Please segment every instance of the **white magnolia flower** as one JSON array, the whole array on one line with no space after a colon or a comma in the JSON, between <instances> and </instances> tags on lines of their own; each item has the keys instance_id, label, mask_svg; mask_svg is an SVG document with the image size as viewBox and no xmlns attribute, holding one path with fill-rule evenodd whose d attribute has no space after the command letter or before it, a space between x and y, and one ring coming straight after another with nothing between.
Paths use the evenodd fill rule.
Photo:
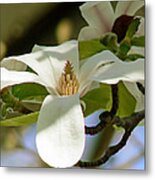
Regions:
<instances>
[{"instance_id":1,"label":"white magnolia flower","mask_svg":"<svg viewBox=\"0 0 155 180\"><path fill-rule=\"evenodd\" d=\"M66 167L70 167L77 163L80 159L84 150L85 141L84 118L80 103L80 96L83 96L91 87L93 81L95 81L110 84L114 84L121 80L128 82L143 81L144 77L143 64L144 66L144 60L140 59L135 62L129 63L121 61L109 51L104 51L89 58L83 61L81 65L79 64L78 42L73 40L65 43L56 47L51 47L35 46L32 53L19 56L9 57L2 60L1 67L1 88L3 88L17 84L29 82L38 83L46 87L49 93L49 95L44 100L39 115L37 123L36 142L38 152L41 158L49 165L53 167L58 167L62 168ZM35 73L20 71L25 69L25 65L29 66Z\"/></svg>"},{"instance_id":2,"label":"white magnolia flower","mask_svg":"<svg viewBox=\"0 0 155 180\"><path fill-rule=\"evenodd\" d=\"M87 2L83 4L80 8L82 15L87 22L89 26L82 28L79 34L79 40L89 40L102 37L104 33L111 32L115 21L118 18L123 15L134 16L134 15L140 8L144 6L144 1L140 0L136 1L131 1L133 0L129 1L118 1L115 11L114 11L112 6L110 2L109 1ZM144 35L144 20L142 17L141 21L142 21L138 31L137 34L140 35Z\"/></svg>"},{"instance_id":3,"label":"white magnolia flower","mask_svg":"<svg viewBox=\"0 0 155 180\"><path fill-rule=\"evenodd\" d=\"M138 10L144 6L144 1L142 0L134 1L130 0L132 1L118 1L115 11L114 11L110 2L109 1L95 2L88 2L83 4L80 8L82 15L87 22L89 26L82 28L79 34L79 40L89 40L102 37L104 33L111 32L115 21L118 18L123 15L134 16L137 11ZM136 110L137 111L144 109L144 96L139 90L137 87L136 82L134 85L129 83L125 83L125 85L131 93L135 97L137 101ZM128 54L139 54L144 55L144 49L145 48L141 47L132 46ZM136 36L140 36L144 35L144 18L141 17L141 23L137 32L136 31ZM144 84L144 81L140 83Z\"/></svg>"}]
</instances>

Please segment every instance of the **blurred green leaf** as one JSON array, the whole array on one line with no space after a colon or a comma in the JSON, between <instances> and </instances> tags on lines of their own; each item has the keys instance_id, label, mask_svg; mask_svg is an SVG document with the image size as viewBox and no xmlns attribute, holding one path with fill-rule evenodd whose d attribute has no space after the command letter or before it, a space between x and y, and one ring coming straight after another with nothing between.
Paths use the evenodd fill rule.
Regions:
<instances>
[{"instance_id":1,"label":"blurred green leaf","mask_svg":"<svg viewBox=\"0 0 155 180\"><path fill-rule=\"evenodd\" d=\"M84 59L96 54L97 53L98 53L106 49L106 48L105 46L101 44L100 39L93 39L95 40L84 41L80 41L79 44L80 60Z\"/></svg>"},{"instance_id":2,"label":"blurred green leaf","mask_svg":"<svg viewBox=\"0 0 155 180\"><path fill-rule=\"evenodd\" d=\"M123 83L124 82L120 82L118 86L119 102L119 107L117 113L117 115L121 116L119 117L124 117L130 115L134 112L136 104L136 100L135 99L129 92Z\"/></svg>"},{"instance_id":3,"label":"blurred green leaf","mask_svg":"<svg viewBox=\"0 0 155 180\"><path fill-rule=\"evenodd\" d=\"M84 112L85 114L85 116L87 116L96 111L97 110L101 109L105 110L109 110L111 106L111 87L109 85L105 85L101 84L100 88L97 88L87 93L82 99L86 104L86 111Z\"/></svg>"},{"instance_id":4,"label":"blurred green leaf","mask_svg":"<svg viewBox=\"0 0 155 180\"><path fill-rule=\"evenodd\" d=\"M29 97L36 96L46 96L48 93L46 89L42 86L38 84L30 83L25 83L27 84L23 84L17 85L12 87L12 94L16 97L20 99L18 100L22 100L25 99Z\"/></svg>"},{"instance_id":5,"label":"blurred green leaf","mask_svg":"<svg viewBox=\"0 0 155 180\"><path fill-rule=\"evenodd\" d=\"M86 104L86 111L84 112L85 116L87 116L96 111L100 109L106 110L110 110L110 109L112 105L111 89L110 85L102 84L101 83L100 87L93 90L87 93L82 99ZM119 115L121 117L127 116L132 114L134 112L135 108L136 102L135 98L131 95L125 86L121 81L118 85L119 106L118 108L117 115Z\"/></svg>"},{"instance_id":6,"label":"blurred green leaf","mask_svg":"<svg viewBox=\"0 0 155 180\"><path fill-rule=\"evenodd\" d=\"M0 126L8 126L6 127L12 126L16 126L14 127L19 126L28 125L36 122L38 118L39 112L34 112L36 113L27 114L29 115L24 115L16 117L10 119L2 120L0 122Z\"/></svg>"},{"instance_id":7,"label":"blurred green leaf","mask_svg":"<svg viewBox=\"0 0 155 180\"><path fill-rule=\"evenodd\" d=\"M131 41L131 45L135 46L144 47L145 45L145 37L143 36L139 36L141 37L133 37Z\"/></svg>"}]
</instances>

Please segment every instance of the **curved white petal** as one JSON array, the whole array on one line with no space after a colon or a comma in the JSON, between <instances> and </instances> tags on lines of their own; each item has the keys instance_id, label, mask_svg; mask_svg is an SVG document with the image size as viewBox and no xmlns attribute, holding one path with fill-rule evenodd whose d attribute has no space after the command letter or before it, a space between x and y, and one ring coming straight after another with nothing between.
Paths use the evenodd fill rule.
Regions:
<instances>
[{"instance_id":1,"label":"curved white petal","mask_svg":"<svg viewBox=\"0 0 155 180\"><path fill-rule=\"evenodd\" d=\"M137 86L136 83L124 82L125 85L129 91L135 98L137 102L136 101L136 105L135 112L137 112L143 110L144 110L144 96L140 91Z\"/></svg>"},{"instance_id":2,"label":"curved white petal","mask_svg":"<svg viewBox=\"0 0 155 180\"><path fill-rule=\"evenodd\" d=\"M120 60L121 61L116 61L115 63L107 65L99 70L94 77L91 78L97 81L108 84L113 84L117 83L122 80L122 81L131 82L139 82L144 80L144 59L138 59L138 60L131 62L124 62Z\"/></svg>"},{"instance_id":3,"label":"curved white petal","mask_svg":"<svg viewBox=\"0 0 155 180\"><path fill-rule=\"evenodd\" d=\"M142 7L144 6L144 1L142 0L132 1L134 0L130 0L128 1L119 1L116 7L115 14L115 18L116 18L122 15L126 15L133 16L136 12L138 10Z\"/></svg>"},{"instance_id":4,"label":"curved white petal","mask_svg":"<svg viewBox=\"0 0 155 180\"><path fill-rule=\"evenodd\" d=\"M80 87L79 91L82 95L86 88L89 87L92 82L92 77L96 76L100 70L99 71L100 67L102 70L102 74L104 71L104 67L108 66L108 64L110 64L116 61L121 61L110 51L106 50L99 53L85 60L84 59L85 63L83 63L81 68L80 69L80 75L79 77Z\"/></svg>"},{"instance_id":5,"label":"curved white petal","mask_svg":"<svg viewBox=\"0 0 155 180\"><path fill-rule=\"evenodd\" d=\"M102 1L100 2L88 2L79 7L80 8L82 15L87 22L90 26L98 28L103 33L111 31L111 28L114 21L114 12L110 2L106 1L107 2L102 2Z\"/></svg>"},{"instance_id":6,"label":"curved white petal","mask_svg":"<svg viewBox=\"0 0 155 180\"><path fill-rule=\"evenodd\" d=\"M74 40L70 40L72 41L68 41L60 45L56 46L41 46L35 45L32 50L34 52L38 51L42 51L46 53L47 53L50 58L51 64L53 67L55 74L56 77L59 77L63 71L64 65L67 60L71 62L74 68L75 73L78 74L79 66L79 58L78 45L78 41Z\"/></svg>"},{"instance_id":7,"label":"curved white petal","mask_svg":"<svg viewBox=\"0 0 155 180\"><path fill-rule=\"evenodd\" d=\"M2 89L6 87L11 86L18 84L25 83L30 83L28 82L36 83L40 84L44 86L44 84L38 76L33 73L25 72L14 71L10 71L4 68L2 68L0 69L1 73L1 84L0 88Z\"/></svg>"},{"instance_id":8,"label":"curved white petal","mask_svg":"<svg viewBox=\"0 0 155 180\"><path fill-rule=\"evenodd\" d=\"M56 81L54 77L52 68L51 64L50 59L46 53L42 51L38 51L33 53L17 56L14 56L6 58L3 59L2 64L2 65L6 63L8 64L12 62L13 61L21 62L25 64L35 71L40 77L44 83L45 83L47 87L54 88L56 87Z\"/></svg>"},{"instance_id":9,"label":"curved white petal","mask_svg":"<svg viewBox=\"0 0 155 180\"><path fill-rule=\"evenodd\" d=\"M81 41L94 39L99 38L103 35L102 34L99 30L100 29L96 29L95 27L88 26L83 28L80 30L79 36L78 34L78 39Z\"/></svg>"},{"instance_id":10,"label":"curved white petal","mask_svg":"<svg viewBox=\"0 0 155 180\"><path fill-rule=\"evenodd\" d=\"M77 94L73 96L63 96L57 97L47 96L44 101L42 106L37 124L37 130L36 143L39 155L47 164L53 167L57 167L61 168L70 167L77 163L81 157L84 149L85 138L84 129L84 119L80 104L79 96Z\"/></svg>"},{"instance_id":11,"label":"curved white petal","mask_svg":"<svg viewBox=\"0 0 155 180\"><path fill-rule=\"evenodd\" d=\"M143 55L145 55L145 51L144 47L132 46L128 53L128 55L131 54L137 54L145 56Z\"/></svg>"}]
</instances>

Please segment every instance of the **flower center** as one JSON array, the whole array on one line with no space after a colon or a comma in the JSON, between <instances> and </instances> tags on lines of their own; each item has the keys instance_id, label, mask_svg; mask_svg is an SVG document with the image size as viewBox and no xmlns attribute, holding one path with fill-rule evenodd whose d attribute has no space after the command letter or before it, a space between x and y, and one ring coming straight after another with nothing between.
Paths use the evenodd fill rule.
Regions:
<instances>
[{"instance_id":1,"label":"flower center","mask_svg":"<svg viewBox=\"0 0 155 180\"><path fill-rule=\"evenodd\" d=\"M58 86L57 88L60 95L72 95L77 93L79 88L79 83L77 78L75 74L74 73L73 67L71 63L68 61L67 61L64 68L64 72L61 75L59 79Z\"/></svg>"}]
</instances>

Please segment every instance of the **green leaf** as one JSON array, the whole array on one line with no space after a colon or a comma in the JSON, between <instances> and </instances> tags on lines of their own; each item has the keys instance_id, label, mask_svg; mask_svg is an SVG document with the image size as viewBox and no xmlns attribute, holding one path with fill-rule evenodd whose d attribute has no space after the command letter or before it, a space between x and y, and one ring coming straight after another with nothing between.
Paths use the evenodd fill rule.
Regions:
<instances>
[{"instance_id":1,"label":"green leaf","mask_svg":"<svg viewBox=\"0 0 155 180\"><path fill-rule=\"evenodd\" d=\"M29 97L40 96L46 96L48 93L46 89L42 86L38 84L30 83L27 83L18 85L12 87L12 93L15 97L19 98L19 100L25 99Z\"/></svg>"},{"instance_id":2,"label":"green leaf","mask_svg":"<svg viewBox=\"0 0 155 180\"><path fill-rule=\"evenodd\" d=\"M39 112L34 112L36 113L27 114L29 115L24 115L16 117L10 119L2 120L0 122L0 126L4 126L8 127L10 126L14 127L12 126L16 127L19 126L28 125L36 122L38 118Z\"/></svg>"},{"instance_id":3,"label":"green leaf","mask_svg":"<svg viewBox=\"0 0 155 180\"><path fill-rule=\"evenodd\" d=\"M137 18L133 20L129 26L127 32L126 33L126 37L128 37L130 39L134 36L137 31L140 24L140 18Z\"/></svg>"},{"instance_id":4,"label":"green leaf","mask_svg":"<svg viewBox=\"0 0 155 180\"><path fill-rule=\"evenodd\" d=\"M139 58L144 58L144 56L139 54L130 54L126 57L126 61L134 61L138 59Z\"/></svg>"},{"instance_id":5,"label":"green leaf","mask_svg":"<svg viewBox=\"0 0 155 180\"><path fill-rule=\"evenodd\" d=\"M117 115L121 116L119 117L124 117L130 115L134 112L136 104L136 101L134 97L132 96L123 83L124 82L120 82L118 86L119 102L119 109L118 107Z\"/></svg>"},{"instance_id":6,"label":"green leaf","mask_svg":"<svg viewBox=\"0 0 155 180\"><path fill-rule=\"evenodd\" d=\"M86 111L84 112L85 116L87 116L96 111L97 110L101 109L106 110L110 110L111 104L111 87L109 85L101 84L100 88L97 88L87 93L82 99L86 104Z\"/></svg>"},{"instance_id":7,"label":"green leaf","mask_svg":"<svg viewBox=\"0 0 155 180\"><path fill-rule=\"evenodd\" d=\"M106 110L110 110L112 105L112 98L111 89L110 85L102 84L101 83L100 87L93 90L87 93L82 99L86 104L86 111L84 112L85 116L87 116L96 111L100 109ZM136 102L135 98L131 95L125 86L121 81L118 85L118 90L119 102L117 114L118 115L121 117L127 116L132 114L134 112L135 108Z\"/></svg>"},{"instance_id":8,"label":"green leaf","mask_svg":"<svg viewBox=\"0 0 155 180\"><path fill-rule=\"evenodd\" d=\"M143 36L139 36L141 37L133 37L131 40L131 45L135 46L144 47L145 45L145 37Z\"/></svg>"},{"instance_id":9,"label":"green leaf","mask_svg":"<svg viewBox=\"0 0 155 180\"><path fill-rule=\"evenodd\" d=\"M95 40L84 41L80 41L79 44L80 60L84 59L96 54L97 53L98 53L106 49L106 48L105 46L101 44L100 39L93 39Z\"/></svg>"}]
</instances>

